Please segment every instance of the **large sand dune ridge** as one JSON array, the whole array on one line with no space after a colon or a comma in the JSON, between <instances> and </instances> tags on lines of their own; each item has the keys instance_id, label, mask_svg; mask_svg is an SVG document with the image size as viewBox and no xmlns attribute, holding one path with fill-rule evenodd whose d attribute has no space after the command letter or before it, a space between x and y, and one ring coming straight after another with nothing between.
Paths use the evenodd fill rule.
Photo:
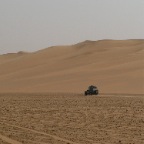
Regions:
<instances>
[{"instance_id":1,"label":"large sand dune ridge","mask_svg":"<svg viewBox=\"0 0 144 144\"><path fill-rule=\"evenodd\" d=\"M140 94L144 94L144 40L102 40L98 41L85 41L74 45L68 46L56 46L44 49L36 52L30 53L18 52L20 53L0 55L0 92L51 92L55 91L62 92L83 92L87 86L92 84L98 86L100 92L105 93L121 93Z\"/></svg>"}]
</instances>

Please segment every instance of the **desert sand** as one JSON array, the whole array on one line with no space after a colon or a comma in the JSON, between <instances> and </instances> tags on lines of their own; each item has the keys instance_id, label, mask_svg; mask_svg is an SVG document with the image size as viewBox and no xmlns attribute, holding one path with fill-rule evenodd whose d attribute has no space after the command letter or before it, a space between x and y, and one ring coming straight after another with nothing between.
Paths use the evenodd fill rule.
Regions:
<instances>
[{"instance_id":1,"label":"desert sand","mask_svg":"<svg viewBox=\"0 0 144 144\"><path fill-rule=\"evenodd\" d=\"M0 55L0 144L143 144L144 142L144 59L144 40L103 40L99 41L86 41L70 46L55 46L31 53L19 52ZM97 96L84 96L84 92L89 85L96 85L101 93Z\"/></svg>"},{"instance_id":2,"label":"desert sand","mask_svg":"<svg viewBox=\"0 0 144 144\"><path fill-rule=\"evenodd\" d=\"M83 92L87 87L87 86L92 84L98 86L100 92L105 93L121 93L140 94L144 94L144 40L102 40L98 41L85 41L74 45L68 46L56 46L44 49L36 52L30 53L21 52L13 54L0 55L0 92L55 92Z\"/></svg>"},{"instance_id":3,"label":"desert sand","mask_svg":"<svg viewBox=\"0 0 144 144\"><path fill-rule=\"evenodd\" d=\"M144 96L121 96L123 95L115 96L108 95L90 96L86 97L82 95L76 94L62 94L55 94L10 94L12 95L2 94L0 96L0 144L143 144L144 140Z\"/></svg>"}]
</instances>

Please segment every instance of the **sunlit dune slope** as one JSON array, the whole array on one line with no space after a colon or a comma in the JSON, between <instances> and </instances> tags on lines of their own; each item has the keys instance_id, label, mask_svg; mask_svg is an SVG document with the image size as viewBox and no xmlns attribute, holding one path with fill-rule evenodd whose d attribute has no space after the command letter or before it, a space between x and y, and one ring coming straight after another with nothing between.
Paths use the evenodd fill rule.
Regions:
<instances>
[{"instance_id":1,"label":"sunlit dune slope","mask_svg":"<svg viewBox=\"0 0 144 144\"><path fill-rule=\"evenodd\" d=\"M69 46L57 46L48 48L32 53L22 53L2 55L0 57L0 92L56 92L82 92L86 89L89 84L97 85L101 93L119 93L144 94L144 40L101 40L99 41L84 41L84 42Z\"/></svg>"}]
</instances>

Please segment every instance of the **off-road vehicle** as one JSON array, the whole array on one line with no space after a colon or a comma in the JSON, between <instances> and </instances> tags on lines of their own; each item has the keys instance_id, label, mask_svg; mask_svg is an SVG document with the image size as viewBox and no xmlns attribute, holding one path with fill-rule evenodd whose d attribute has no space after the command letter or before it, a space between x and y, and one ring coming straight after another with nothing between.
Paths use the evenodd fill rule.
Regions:
<instances>
[{"instance_id":1,"label":"off-road vehicle","mask_svg":"<svg viewBox=\"0 0 144 144\"><path fill-rule=\"evenodd\" d=\"M98 91L97 87L92 85L88 87L88 91L87 89L84 94L86 95L84 96L91 95L98 95L99 92Z\"/></svg>"}]
</instances>

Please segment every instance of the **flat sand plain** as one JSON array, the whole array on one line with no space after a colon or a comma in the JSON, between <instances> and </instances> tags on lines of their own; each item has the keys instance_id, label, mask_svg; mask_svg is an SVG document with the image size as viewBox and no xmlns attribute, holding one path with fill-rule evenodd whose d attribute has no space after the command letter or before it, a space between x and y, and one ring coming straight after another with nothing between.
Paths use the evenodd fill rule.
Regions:
<instances>
[{"instance_id":1,"label":"flat sand plain","mask_svg":"<svg viewBox=\"0 0 144 144\"><path fill-rule=\"evenodd\" d=\"M86 97L81 94L64 93L34 94L0 94L0 144L143 144L144 140L144 95L117 95L101 94L98 96L88 96Z\"/></svg>"}]
</instances>

